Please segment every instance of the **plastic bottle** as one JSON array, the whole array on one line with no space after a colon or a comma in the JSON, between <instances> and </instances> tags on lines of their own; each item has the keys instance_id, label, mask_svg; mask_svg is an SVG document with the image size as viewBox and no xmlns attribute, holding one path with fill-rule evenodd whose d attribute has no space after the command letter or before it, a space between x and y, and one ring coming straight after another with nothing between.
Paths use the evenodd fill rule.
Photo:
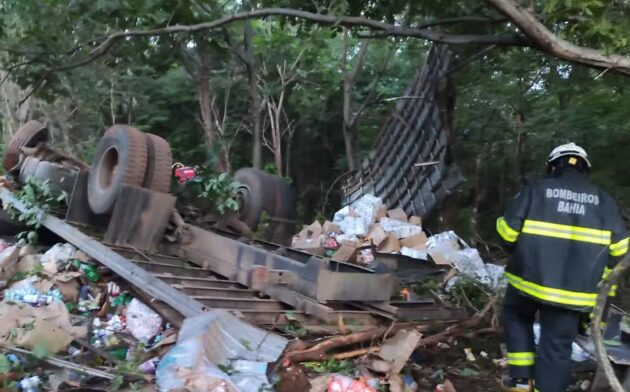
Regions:
<instances>
[{"instance_id":1,"label":"plastic bottle","mask_svg":"<svg viewBox=\"0 0 630 392\"><path fill-rule=\"evenodd\" d=\"M127 360L127 349L123 347L121 347L110 351L111 354L116 358L122 361Z\"/></svg>"},{"instance_id":2,"label":"plastic bottle","mask_svg":"<svg viewBox=\"0 0 630 392\"><path fill-rule=\"evenodd\" d=\"M39 392L39 386L41 385L41 381L38 376L33 376L31 377L25 378L21 380L19 385L21 388L23 392Z\"/></svg>"},{"instance_id":3,"label":"plastic bottle","mask_svg":"<svg viewBox=\"0 0 630 392\"><path fill-rule=\"evenodd\" d=\"M84 274L88 280L89 281L94 283L99 281L100 280L100 276L94 267L90 265L85 264L81 264L80 269Z\"/></svg>"}]
</instances>

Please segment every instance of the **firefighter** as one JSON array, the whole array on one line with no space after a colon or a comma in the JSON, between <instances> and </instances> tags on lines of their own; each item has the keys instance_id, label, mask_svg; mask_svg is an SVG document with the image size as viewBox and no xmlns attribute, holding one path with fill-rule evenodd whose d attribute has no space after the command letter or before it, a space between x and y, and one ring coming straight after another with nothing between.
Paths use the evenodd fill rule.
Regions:
<instances>
[{"instance_id":1,"label":"firefighter","mask_svg":"<svg viewBox=\"0 0 630 392\"><path fill-rule=\"evenodd\" d=\"M570 381L572 343L577 334L582 314L591 312L596 302L598 283L627 251L629 238L617 204L609 194L589 181L586 177L592 166L584 149L573 143L557 146L549 155L547 162L547 177L527 185L509 204L504 215L497 220L497 230L511 255L505 274L508 284L504 300L503 318L510 377L502 382L503 389L509 391L565 392ZM535 348L533 326L537 316L541 327L538 349Z\"/></svg>"}]
</instances>

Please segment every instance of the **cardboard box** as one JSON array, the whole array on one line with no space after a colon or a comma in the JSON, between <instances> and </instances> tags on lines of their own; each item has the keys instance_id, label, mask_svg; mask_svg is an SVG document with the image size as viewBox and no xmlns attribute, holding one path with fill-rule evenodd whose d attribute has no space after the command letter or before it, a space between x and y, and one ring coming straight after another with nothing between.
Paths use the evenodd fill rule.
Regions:
<instances>
[{"instance_id":1,"label":"cardboard box","mask_svg":"<svg viewBox=\"0 0 630 392\"><path fill-rule=\"evenodd\" d=\"M382 218L387 217L387 208L384 206L382 206L376 211L375 216L375 221L378 222L382 219Z\"/></svg>"},{"instance_id":2,"label":"cardboard box","mask_svg":"<svg viewBox=\"0 0 630 392\"><path fill-rule=\"evenodd\" d=\"M438 251L432 250L428 250L428 254L431 258L432 261L437 265L451 266L451 264L445 256L443 255Z\"/></svg>"},{"instance_id":3,"label":"cardboard box","mask_svg":"<svg viewBox=\"0 0 630 392\"><path fill-rule=\"evenodd\" d=\"M326 220L323 226L323 234L327 235L332 234L342 234L341 228L336 224Z\"/></svg>"},{"instance_id":4,"label":"cardboard box","mask_svg":"<svg viewBox=\"0 0 630 392\"><path fill-rule=\"evenodd\" d=\"M419 217L414 215L410 217L409 218L408 222L411 224L417 225L420 226L422 225L422 219Z\"/></svg>"},{"instance_id":5,"label":"cardboard box","mask_svg":"<svg viewBox=\"0 0 630 392\"><path fill-rule=\"evenodd\" d=\"M380 226L376 224L377 225L373 225L369 232L367 238L372 241L371 242L374 246L378 247L387 237L388 236L385 232Z\"/></svg>"},{"instance_id":6,"label":"cardboard box","mask_svg":"<svg viewBox=\"0 0 630 392\"><path fill-rule=\"evenodd\" d=\"M408 220L407 216L405 212L402 208L395 208L397 209L390 210L387 212L387 216L392 219L397 220L403 222L408 222Z\"/></svg>"},{"instance_id":7,"label":"cardboard box","mask_svg":"<svg viewBox=\"0 0 630 392\"><path fill-rule=\"evenodd\" d=\"M324 251L323 243L324 237L322 233L323 229L319 222L314 222L314 223L306 227L297 235L293 237L291 247L315 255L322 255Z\"/></svg>"},{"instance_id":8,"label":"cardboard box","mask_svg":"<svg viewBox=\"0 0 630 392\"><path fill-rule=\"evenodd\" d=\"M419 250L426 250L427 247L426 244L428 238L424 232L410 236L401 240L400 241L401 246Z\"/></svg>"},{"instance_id":9,"label":"cardboard box","mask_svg":"<svg viewBox=\"0 0 630 392\"><path fill-rule=\"evenodd\" d=\"M397 236L389 234L387 237L380 245L377 249L377 252L382 253L398 253L400 250L400 243L397 237Z\"/></svg>"},{"instance_id":10,"label":"cardboard box","mask_svg":"<svg viewBox=\"0 0 630 392\"><path fill-rule=\"evenodd\" d=\"M354 246L350 245L344 244L335 252L331 258L331 260L339 262L351 262L355 261L358 252L358 248Z\"/></svg>"}]
</instances>

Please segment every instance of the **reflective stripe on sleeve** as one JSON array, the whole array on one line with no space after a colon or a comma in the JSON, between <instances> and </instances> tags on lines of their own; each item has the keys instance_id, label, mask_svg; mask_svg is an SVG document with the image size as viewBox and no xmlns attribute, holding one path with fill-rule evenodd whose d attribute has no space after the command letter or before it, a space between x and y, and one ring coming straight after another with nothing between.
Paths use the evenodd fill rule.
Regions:
<instances>
[{"instance_id":1,"label":"reflective stripe on sleeve","mask_svg":"<svg viewBox=\"0 0 630 392\"><path fill-rule=\"evenodd\" d=\"M600 230L576 226L564 225L547 222L531 220L525 220L522 231L522 233L562 239L605 245L610 245L611 241L611 231Z\"/></svg>"},{"instance_id":2,"label":"reflective stripe on sleeve","mask_svg":"<svg viewBox=\"0 0 630 392\"><path fill-rule=\"evenodd\" d=\"M497 218L496 227L497 231L504 241L512 243L516 241L519 235L519 232L512 229L507 223L504 217Z\"/></svg>"},{"instance_id":3,"label":"reflective stripe on sleeve","mask_svg":"<svg viewBox=\"0 0 630 392\"><path fill-rule=\"evenodd\" d=\"M562 304L584 307L594 307L596 302L597 293L583 293L542 286L532 282L527 281L513 274L506 272L505 275L508 281L512 286L521 291L534 297L545 301Z\"/></svg>"},{"instance_id":4,"label":"reflective stripe on sleeve","mask_svg":"<svg viewBox=\"0 0 630 392\"><path fill-rule=\"evenodd\" d=\"M626 237L626 238L621 240L621 241L614 243L609 246L611 256L622 256L628 252L628 248L630 240L630 238Z\"/></svg>"}]
</instances>

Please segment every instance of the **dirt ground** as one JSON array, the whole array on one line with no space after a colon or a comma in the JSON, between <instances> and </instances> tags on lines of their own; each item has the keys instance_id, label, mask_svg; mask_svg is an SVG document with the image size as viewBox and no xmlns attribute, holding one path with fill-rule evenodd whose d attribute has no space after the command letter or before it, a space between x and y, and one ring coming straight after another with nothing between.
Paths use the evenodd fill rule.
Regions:
<instances>
[{"instance_id":1,"label":"dirt ground","mask_svg":"<svg viewBox=\"0 0 630 392\"><path fill-rule=\"evenodd\" d=\"M502 358L500 346L503 341L503 336L499 334L492 334L475 340L460 338L450 343L448 348L441 348L437 347L426 350L418 350L412 358L414 362L412 373L415 379L419 384L419 391L426 392L433 392L444 377L451 381L458 392L489 392L498 391L501 378L507 374L507 370L495 364L492 360ZM575 373L569 391L580 391L580 384L585 380L593 380L594 373L587 371L585 372ZM466 359L465 348L470 348L477 359L473 362ZM487 354L485 358L480 354L483 350Z\"/></svg>"}]
</instances>

